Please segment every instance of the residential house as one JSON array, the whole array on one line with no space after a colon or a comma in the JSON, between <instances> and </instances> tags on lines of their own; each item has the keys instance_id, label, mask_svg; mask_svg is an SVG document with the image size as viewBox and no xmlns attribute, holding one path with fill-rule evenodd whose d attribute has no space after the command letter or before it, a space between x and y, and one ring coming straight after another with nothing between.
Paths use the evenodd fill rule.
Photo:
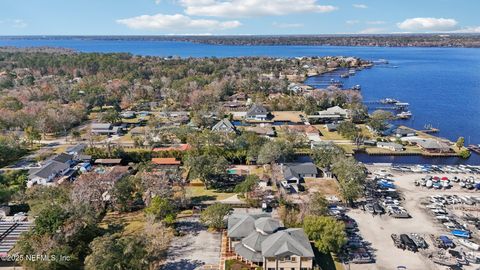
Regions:
<instances>
[{"instance_id":1,"label":"residential house","mask_svg":"<svg viewBox=\"0 0 480 270\"><path fill-rule=\"evenodd\" d=\"M160 170L169 170L174 171L178 170L181 164L181 161L180 161L175 158L152 158L152 163L155 167L156 168Z\"/></svg>"},{"instance_id":2,"label":"residential house","mask_svg":"<svg viewBox=\"0 0 480 270\"><path fill-rule=\"evenodd\" d=\"M30 170L27 185L27 187L31 187L36 184L45 185L53 184L53 180L58 176L62 176L67 173L70 169L70 163L64 163L53 160L49 160L45 165L38 169L34 169Z\"/></svg>"},{"instance_id":3,"label":"residential house","mask_svg":"<svg viewBox=\"0 0 480 270\"><path fill-rule=\"evenodd\" d=\"M221 120L216 124L212 127L212 131L222 133L236 133L236 129L234 125L226 118L225 118Z\"/></svg>"},{"instance_id":4,"label":"residential house","mask_svg":"<svg viewBox=\"0 0 480 270\"><path fill-rule=\"evenodd\" d=\"M314 254L308 238L302 228L297 228L285 229L279 221L265 214L256 215L242 214L233 214L228 217L227 240L227 251L235 253L241 260L254 267L259 266L266 270L288 269L303 270L312 270Z\"/></svg>"},{"instance_id":5,"label":"residential house","mask_svg":"<svg viewBox=\"0 0 480 270\"><path fill-rule=\"evenodd\" d=\"M182 152L187 151L191 149L191 146L188 144L175 144L177 145L173 145L166 147L161 147L155 148L154 147L153 152L162 152L177 151Z\"/></svg>"},{"instance_id":6,"label":"residential house","mask_svg":"<svg viewBox=\"0 0 480 270\"><path fill-rule=\"evenodd\" d=\"M425 151L431 153L448 153L452 152L452 151L451 147L447 144L433 139L419 139L415 141L420 148L421 148Z\"/></svg>"},{"instance_id":7,"label":"residential house","mask_svg":"<svg viewBox=\"0 0 480 270\"><path fill-rule=\"evenodd\" d=\"M319 123L328 123L337 122L348 118L349 116L349 111L338 106L334 106L323 111L319 111L317 114L308 116L309 120Z\"/></svg>"},{"instance_id":8,"label":"residential house","mask_svg":"<svg viewBox=\"0 0 480 270\"><path fill-rule=\"evenodd\" d=\"M293 193L297 193L304 190L303 186L301 184L302 180L306 177L318 177L318 172L317 167L311 162L307 162L305 163L301 163L281 164L282 169L284 178L284 180L280 183L283 190L285 192L288 194Z\"/></svg>"},{"instance_id":9,"label":"residential house","mask_svg":"<svg viewBox=\"0 0 480 270\"><path fill-rule=\"evenodd\" d=\"M403 151L404 149L403 145L397 143L389 142L377 142L377 147L380 148L387 149L391 151L398 152Z\"/></svg>"},{"instance_id":10,"label":"residential house","mask_svg":"<svg viewBox=\"0 0 480 270\"><path fill-rule=\"evenodd\" d=\"M61 163L65 163L71 166L74 162L73 160L74 156L69 154L63 153L60 154L55 156L50 160L55 161Z\"/></svg>"},{"instance_id":11,"label":"residential house","mask_svg":"<svg viewBox=\"0 0 480 270\"><path fill-rule=\"evenodd\" d=\"M285 127L285 128L292 132L294 132L300 135L304 135L309 141L317 141L315 142L321 141L320 134L319 130L313 126L311 125L289 125Z\"/></svg>"},{"instance_id":12,"label":"residential house","mask_svg":"<svg viewBox=\"0 0 480 270\"><path fill-rule=\"evenodd\" d=\"M318 170L316 166L311 162L306 162L304 163L289 163L283 164L281 165L283 170L284 178L285 181L290 184L292 183L299 184L302 179L306 177L317 177L318 175Z\"/></svg>"},{"instance_id":13,"label":"residential house","mask_svg":"<svg viewBox=\"0 0 480 270\"><path fill-rule=\"evenodd\" d=\"M247 95L246 94L242 92L237 92L239 93L234 94L228 98L231 101L246 101L247 97Z\"/></svg>"},{"instance_id":14,"label":"residential house","mask_svg":"<svg viewBox=\"0 0 480 270\"><path fill-rule=\"evenodd\" d=\"M254 104L247 112L245 118L248 120L260 121L264 121L268 119L269 115L269 113L268 111L263 105L259 104Z\"/></svg>"},{"instance_id":15,"label":"residential house","mask_svg":"<svg viewBox=\"0 0 480 270\"><path fill-rule=\"evenodd\" d=\"M94 123L92 124L91 125L91 132L95 134L102 135L117 135L121 133L121 131L120 127L116 126L111 125L113 124L105 123Z\"/></svg>"},{"instance_id":16,"label":"residential house","mask_svg":"<svg viewBox=\"0 0 480 270\"><path fill-rule=\"evenodd\" d=\"M416 131L408 128L403 128L401 127L394 130L394 135L399 138L404 137L412 137L417 135Z\"/></svg>"},{"instance_id":17,"label":"residential house","mask_svg":"<svg viewBox=\"0 0 480 270\"><path fill-rule=\"evenodd\" d=\"M243 128L243 130L255 133L258 135L266 137L275 137L276 135L276 133L272 125L258 125L256 126L247 126Z\"/></svg>"}]
</instances>

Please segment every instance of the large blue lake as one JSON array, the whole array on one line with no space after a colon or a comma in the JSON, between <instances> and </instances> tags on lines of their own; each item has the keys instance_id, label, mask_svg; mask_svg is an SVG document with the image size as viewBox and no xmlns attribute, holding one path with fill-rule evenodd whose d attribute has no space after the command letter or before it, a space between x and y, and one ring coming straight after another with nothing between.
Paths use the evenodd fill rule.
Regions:
<instances>
[{"instance_id":1,"label":"large blue lake","mask_svg":"<svg viewBox=\"0 0 480 270\"><path fill-rule=\"evenodd\" d=\"M390 63L362 71L343 81L346 86L361 84L364 100L376 100L387 97L395 98L410 103L410 109L414 116L403 124L419 129L428 124L440 129L439 136L454 140L463 135L467 143L480 144L480 49L452 48L405 48L359 47L301 46L223 46L177 42L121 40L71 39L16 39L0 38L0 46L32 47L37 46L45 46L71 48L83 52L125 52L140 55L193 57L222 57L255 56L283 57L340 55L347 56L354 56L369 60L387 59ZM359 156L360 160L370 162L374 161L436 163L457 163L457 159L430 160L418 157L414 158L404 157L367 157ZM474 154L467 162L471 164L480 164L480 156ZM307 83L314 85L319 78L310 78Z\"/></svg>"}]
</instances>

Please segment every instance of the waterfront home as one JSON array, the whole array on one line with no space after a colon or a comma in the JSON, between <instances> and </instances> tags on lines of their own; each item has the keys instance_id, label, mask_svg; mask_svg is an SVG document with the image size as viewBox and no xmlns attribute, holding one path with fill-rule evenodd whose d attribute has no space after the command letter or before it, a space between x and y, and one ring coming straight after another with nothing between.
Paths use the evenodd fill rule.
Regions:
<instances>
[{"instance_id":1,"label":"waterfront home","mask_svg":"<svg viewBox=\"0 0 480 270\"><path fill-rule=\"evenodd\" d=\"M452 152L452 150L448 144L432 139L418 139L420 140L416 140L417 145L425 151L431 153L447 153Z\"/></svg>"},{"instance_id":2,"label":"waterfront home","mask_svg":"<svg viewBox=\"0 0 480 270\"><path fill-rule=\"evenodd\" d=\"M282 127L285 129L290 132L293 132L299 134L297 135L302 135L306 137L309 141L321 141L320 136L320 132L318 129L311 125L289 125Z\"/></svg>"},{"instance_id":3,"label":"waterfront home","mask_svg":"<svg viewBox=\"0 0 480 270\"><path fill-rule=\"evenodd\" d=\"M285 229L279 221L266 214L253 215L245 214L233 214L228 217L227 240L227 252L233 252L241 260L254 267L258 266L268 270L286 269L305 270L312 270L314 254L309 240L302 228L295 228Z\"/></svg>"},{"instance_id":4,"label":"waterfront home","mask_svg":"<svg viewBox=\"0 0 480 270\"><path fill-rule=\"evenodd\" d=\"M263 105L259 104L254 104L247 112L245 116L245 118L246 120L263 121L267 120L269 116L269 112L268 111Z\"/></svg>"},{"instance_id":5,"label":"waterfront home","mask_svg":"<svg viewBox=\"0 0 480 270\"><path fill-rule=\"evenodd\" d=\"M222 133L236 133L236 129L234 125L226 118L225 118L221 120L216 124L212 127L212 131Z\"/></svg>"},{"instance_id":6,"label":"waterfront home","mask_svg":"<svg viewBox=\"0 0 480 270\"><path fill-rule=\"evenodd\" d=\"M404 150L403 145L397 143L389 142L377 142L377 144L376 144L378 148L388 149L388 150L396 152L399 152Z\"/></svg>"},{"instance_id":7,"label":"waterfront home","mask_svg":"<svg viewBox=\"0 0 480 270\"><path fill-rule=\"evenodd\" d=\"M416 131L408 128L398 127L400 128L395 129L394 131L394 135L399 138L404 137L408 137L417 136Z\"/></svg>"},{"instance_id":8,"label":"waterfront home","mask_svg":"<svg viewBox=\"0 0 480 270\"><path fill-rule=\"evenodd\" d=\"M273 125L265 125L261 124L263 125L251 126L247 126L243 128L243 130L255 133L258 135L265 137L275 137L276 135L276 133L272 126Z\"/></svg>"},{"instance_id":9,"label":"waterfront home","mask_svg":"<svg viewBox=\"0 0 480 270\"><path fill-rule=\"evenodd\" d=\"M349 111L338 106L334 106L327 109L323 111L319 111L319 112L313 115L309 115L307 118L313 122L320 123L331 123L340 121L348 118L349 116Z\"/></svg>"},{"instance_id":10,"label":"waterfront home","mask_svg":"<svg viewBox=\"0 0 480 270\"><path fill-rule=\"evenodd\" d=\"M98 135L117 135L121 133L121 131L120 127L116 126L111 125L113 124L107 123L92 123L91 126L91 132Z\"/></svg>"}]
</instances>

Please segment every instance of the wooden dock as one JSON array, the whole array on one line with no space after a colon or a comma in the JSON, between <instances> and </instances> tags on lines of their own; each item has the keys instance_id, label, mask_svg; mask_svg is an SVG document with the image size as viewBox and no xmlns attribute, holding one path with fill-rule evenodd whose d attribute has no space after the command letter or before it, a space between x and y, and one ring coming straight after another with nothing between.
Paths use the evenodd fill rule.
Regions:
<instances>
[{"instance_id":1,"label":"wooden dock","mask_svg":"<svg viewBox=\"0 0 480 270\"><path fill-rule=\"evenodd\" d=\"M427 133L428 134L432 133L436 133L440 132L440 129L436 128L429 128L431 129L419 130L419 132Z\"/></svg>"},{"instance_id":2,"label":"wooden dock","mask_svg":"<svg viewBox=\"0 0 480 270\"><path fill-rule=\"evenodd\" d=\"M478 145L469 145L467 148L471 151L476 153L479 154L480 154L480 146Z\"/></svg>"}]
</instances>

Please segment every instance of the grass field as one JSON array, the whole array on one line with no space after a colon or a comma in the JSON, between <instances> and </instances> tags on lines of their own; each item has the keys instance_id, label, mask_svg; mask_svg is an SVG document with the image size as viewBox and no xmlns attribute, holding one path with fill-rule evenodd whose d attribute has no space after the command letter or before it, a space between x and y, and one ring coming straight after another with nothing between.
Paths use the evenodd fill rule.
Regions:
<instances>
[{"instance_id":1,"label":"grass field","mask_svg":"<svg viewBox=\"0 0 480 270\"><path fill-rule=\"evenodd\" d=\"M126 213L108 212L100 224L100 228L109 229L109 227L118 227L122 228L122 235L131 235L143 229L145 225L146 221L143 211L135 211L137 212Z\"/></svg>"},{"instance_id":2,"label":"grass field","mask_svg":"<svg viewBox=\"0 0 480 270\"><path fill-rule=\"evenodd\" d=\"M232 196L236 194L235 193L231 193L223 192L211 189L207 189L203 186L188 186L186 189L186 193L187 197L191 199L193 203L199 203L199 202L215 200L216 201L223 200Z\"/></svg>"},{"instance_id":3,"label":"grass field","mask_svg":"<svg viewBox=\"0 0 480 270\"><path fill-rule=\"evenodd\" d=\"M315 129L316 128L320 131L322 135L322 139L327 140L347 140L347 139L340 135L338 132L334 131L332 132L327 130L324 125L315 125Z\"/></svg>"}]
</instances>

